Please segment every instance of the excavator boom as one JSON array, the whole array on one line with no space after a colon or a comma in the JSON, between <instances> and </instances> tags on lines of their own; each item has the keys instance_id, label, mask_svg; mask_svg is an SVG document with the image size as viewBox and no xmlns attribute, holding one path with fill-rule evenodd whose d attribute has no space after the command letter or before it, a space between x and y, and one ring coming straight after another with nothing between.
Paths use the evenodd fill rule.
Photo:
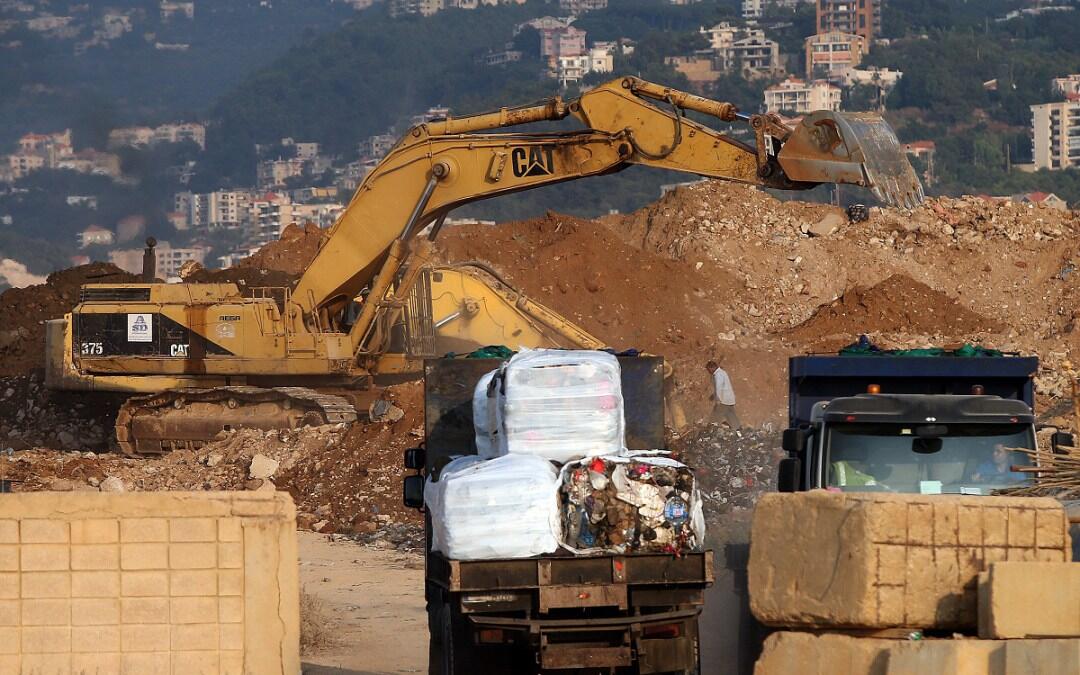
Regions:
<instances>
[{"instance_id":1,"label":"excavator boom","mask_svg":"<svg viewBox=\"0 0 1080 675\"><path fill-rule=\"evenodd\" d=\"M641 165L785 190L806 189L822 183L848 183L871 189L884 201L910 207L922 200L922 190L891 129L878 115L815 112L792 127L775 115L740 115L735 106L627 76L601 85L568 102L555 98L541 104L464 117L433 120L412 128L363 181L294 289L254 289L246 296L233 284L159 284L93 285L82 288L82 301L65 321L51 322L48 331L48 381L53 388L120 391L149 395L130 399L118 418L118 441L125 453L144 454L197 445L221 430L243 426L269 428L346 420L369 403L355 391L369 389L375 377L415 373L418 359L445 351L466 351L480 345L598 347L601 341L503 282L490 267L434 267L432 244L450 211L475 201ZM752 146L686 116L690 111L728 124L748 122L756 141ZM580 128L544 133L520 130L520 125L573 118Z\"/></svg>"}]
</instances>

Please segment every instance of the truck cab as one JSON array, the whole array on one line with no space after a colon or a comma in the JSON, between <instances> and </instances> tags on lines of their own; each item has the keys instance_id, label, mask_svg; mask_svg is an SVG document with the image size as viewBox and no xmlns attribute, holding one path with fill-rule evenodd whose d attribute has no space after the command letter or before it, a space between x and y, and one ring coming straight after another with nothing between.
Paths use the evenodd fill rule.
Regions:
<instances>
[{"instance_id":1,"label":"truck cab","mask_svg":"<svg viewBox=\"0 0 1080 675\"><path fill-rule=\"evenodd\" d=\"M821 488L840 491L880 491L931 494L990 495L994 490L1021 485L1029 479L1024 469L1033 463L1028 451L1036 450L1032 380L1038 364L1036 358L1013 356L979 357L882 356L796 356L789 361L789 428L784 432L783 447L789 453L780 465L779 486L782 492Z\"/></svg>"},{"instance_id":2,"label":"truck cab","mask_svg":"<svg viewBox=\"0 0 1080 675\"><path fill-rule=\"evenodd\" d=\"M1019 450L1036 450L1033 412L1021 401L983 395L867 394L815 403L809 428L796 428L785 433L785 449L802 449L806 460L798 477L800 489L821 488L844 491L880 491L931 494L990 495L993 490L1020 485L1028 479L1022 468L1031 464L1031 456Z\"/></svg>"}]
</instances>

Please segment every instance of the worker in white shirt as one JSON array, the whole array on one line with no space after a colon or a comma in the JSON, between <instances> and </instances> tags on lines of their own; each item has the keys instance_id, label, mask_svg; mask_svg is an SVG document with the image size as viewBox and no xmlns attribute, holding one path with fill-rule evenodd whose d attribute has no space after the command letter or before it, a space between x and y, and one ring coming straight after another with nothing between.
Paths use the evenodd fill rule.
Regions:
<instances>
[{"instance_id":1,"label":"worker in white shirt","mask_svg":"<svg viewBox=\"0 0 1080 675\"><path fill-rule=\"evenodd\" d=\"M716 361L711 360L706 363L706 368L713 377L714 387L714 393L711 397L714 401L713 419L718 423L726 423L731 429L736 430L740 429L741 425L735 410L736 400L729 376Z\"/></svg>"}]
</instances>

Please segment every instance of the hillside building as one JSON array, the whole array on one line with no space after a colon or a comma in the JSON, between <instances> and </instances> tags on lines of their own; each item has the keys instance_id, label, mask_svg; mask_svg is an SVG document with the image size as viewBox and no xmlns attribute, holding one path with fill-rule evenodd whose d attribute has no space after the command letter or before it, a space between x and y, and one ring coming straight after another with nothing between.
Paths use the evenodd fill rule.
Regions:
<instances>
[{"instance_id":1,"label":"hillside building","mask_svg":"<svg viewBox=\"0 0 1080 675\"><path fill-rule=\"evenodd\" d=\"M1031 106L1032 114L1032 153L1034 169L1060 170L1067 168L1080 168L1080 100L1069 100Z\"/></svg>"},{"instance_id":2,"label":"hillside building","mask_svg":"<svg viewBox=\"0 0 1080 675\"><path fill-rule=\"evenodd\" d=\"M816 9L816 18L817 34L835 32L861 35L865 39L868 46L881 30L880 4L881 0L817 0Z\"/></svg>"},{"instance_id":3,"label":"hillside building","mask_svg":"<svg viewBox=\"0 0 1080 675\"><path fill-rule=\"evenodd\" d=\"M845 80L849 71L860 63L867 50L867 42L865 38L857 34L834 32L816 34L805 39L806 75L809 79L822 78L837 82Z\"/></svg>"},{"instance_id":4,"label":"hillside building","mask_svg":"<svg viewBox=\"0 0 1080 675\"><path fill-rule=\"evenodd\" d=\"M836 111L840 109L842 89L838 86L825 80L816 80L809 82L793 77L789 77L782 82L765 89L764 101L767 112L776 112L793 113L802 115L818 110L827 110Z\"/></svg>"},{"instance_id":5,"label":"hillside building","mask_svg":"<svg viewBox=\"0 0 1080 675\"><path fill-rule=\"evenodd\" d=\"M1073 95L1080 96L1080 74L1071 74L1067 76L1052 79L1052 89L1057 93L1067 96Z\"/></svg>"}]
</instances>

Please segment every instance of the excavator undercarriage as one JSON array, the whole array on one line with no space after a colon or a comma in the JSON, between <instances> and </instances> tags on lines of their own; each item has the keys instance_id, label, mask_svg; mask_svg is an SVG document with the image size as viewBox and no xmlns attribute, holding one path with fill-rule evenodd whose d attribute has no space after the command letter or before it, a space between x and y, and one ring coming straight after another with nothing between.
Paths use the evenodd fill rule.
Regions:
<instances>
[{"instance_id":1,"label":"excavator undercarriage","mask_svg":"<svg viewBox=\"0 0 1080 675\"><path fill-rule=\"evenodd\" d=\"M115 428L117 444L123 453L130 456L163 454L177 449L195 449L229 431L245 428L269 429L293 429L306 426L356 422L358 415L354 404L345 398L301 387L264 388L248 386L231 386L203 389L180 389L129 398L118 412Z\"/></svg>"}]
</instances>

